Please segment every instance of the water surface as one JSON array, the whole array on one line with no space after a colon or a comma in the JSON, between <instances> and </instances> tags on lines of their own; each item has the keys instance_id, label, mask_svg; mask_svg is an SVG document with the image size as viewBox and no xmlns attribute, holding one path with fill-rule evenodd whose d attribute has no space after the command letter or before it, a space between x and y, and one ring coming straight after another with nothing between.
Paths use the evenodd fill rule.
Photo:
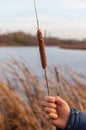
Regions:
<instances>
[{"instance_id":1,"label":"water surface","mask_svg":"<svg viewBox=\"0 0 86 130\"><path fill-rule=\"evenodd\" d=\"M77 72L80 72L85 74L86 76L86 51L80 50L72 50L62 49L55 47L46 47L46 52L48 64L51 67L57 66L61 67L65 65L67 65L72 69ZM41 71L41 65L40 60L39 51L38 47L0 47L0 59L6 59L10 56L16 58L18 60L21 58L19 57L24 57L22 58L29 62L36 73L37 74L39 74Z\"/></svg>"}]
</instances>

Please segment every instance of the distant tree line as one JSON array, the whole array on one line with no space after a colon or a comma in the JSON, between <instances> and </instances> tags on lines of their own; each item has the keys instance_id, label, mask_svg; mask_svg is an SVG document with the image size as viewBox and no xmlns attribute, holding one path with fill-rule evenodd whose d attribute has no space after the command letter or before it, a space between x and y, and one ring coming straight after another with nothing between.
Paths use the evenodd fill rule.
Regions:
<instances>
[{"instance_id":1,"label":"distant tree line","mask_svg":"<svg viewBox=\"0 0 86 130\"><path fill-rule=\"evenodd\" d=\"M29 33L30 34L27 34L23 32L12 32L14 33L0 34L0 46L38 46L37 37L36 35L33 35ZM77 40L72 40L74 39L69 40L68 38L68 40L56 38L57 37L44 37L45 42L46 46L57 46L62 48L73 49L86 49L86 40L81 41Z\"/></svg>"}]
</instances>

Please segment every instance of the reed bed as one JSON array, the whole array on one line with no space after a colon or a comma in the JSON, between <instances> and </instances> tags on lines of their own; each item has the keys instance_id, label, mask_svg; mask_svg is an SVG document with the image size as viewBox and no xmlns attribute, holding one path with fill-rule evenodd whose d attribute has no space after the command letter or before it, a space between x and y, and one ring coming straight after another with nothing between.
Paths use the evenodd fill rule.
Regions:
<instances>
[{"instance_id":1,"label":"reed bed","mask_svg":"<svg viewBox=\"0 0 86 130\"><path fill-rule=\"evenodd\" d=\"M4 60L0 62L0 130L46 130L44 129L50 130L54 130L55 128L46 121L45 117L45 113L44 113L40 103L42 99L46 94L47 96L47 91L45 83L43 85L43 83L36 75L32 69L29 63L25 61L21 58L17 60L14 58L10 58ZM84 75L77 73L73 72L70 68L66 67L61 68L57 67L53 67L55 68L48 68L48 78L51 96L59 96L66 100L69 103L70 107L74 107L84 112L86 112L86 93L85 95L86 87L86 78Z\"/></svg>"}]
</instances>

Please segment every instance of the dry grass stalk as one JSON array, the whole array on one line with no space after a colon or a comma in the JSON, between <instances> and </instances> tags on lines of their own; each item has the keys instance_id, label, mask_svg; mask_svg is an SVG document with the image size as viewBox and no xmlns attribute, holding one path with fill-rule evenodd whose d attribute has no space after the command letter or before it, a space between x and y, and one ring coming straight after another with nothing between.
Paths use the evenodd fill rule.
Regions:
<instances>
[{"instance_id":1,"label":"dry grass stalk","mask_svg":"<svg viewBox=\"0 0 86 130\"><path fill-rule=\"evenodd\" d=\"M3 70L0 72L3 72L0 79L0 125L1 130L46 130L44 129L50 130L54 130L55 128L48 124L48 123L45 119L45 115L41 107L40 101L45 94L45 92L44 94L46 88L44 86L34 73L30 72L30 66L29 69L23 60L22 61L21 59L19 63L16 59L12 59L11 57L11 59L7 61L7 60L1 63L0 64L0 68ZM48 76L49 77L50 76L50 79L49 79L51 91L52 91L52 87L54 92L55 90L54 96L58 95L64 99L69 103L70 107L75 107L85 112L86 110L86 98L85 91L86 89L84 84L81 84L80 80L79 82L74 76L73 78L74 72L73 74L71 69L70 73L66 68L65 70L71 78L73 82L73 83L68 80L61 72L60 69L55 67L55 69L54 70L50 70L51 71ZM53 71L54 76L51 76L52 75L52 71ZM2 81L3 78L1 77L4 77L4 80ZM4 62L5 68L3 65ZM83 77L84 79L86 78L84 77ZM81 79L82 81L82 76Z\"/></svg>"}]
</instances>

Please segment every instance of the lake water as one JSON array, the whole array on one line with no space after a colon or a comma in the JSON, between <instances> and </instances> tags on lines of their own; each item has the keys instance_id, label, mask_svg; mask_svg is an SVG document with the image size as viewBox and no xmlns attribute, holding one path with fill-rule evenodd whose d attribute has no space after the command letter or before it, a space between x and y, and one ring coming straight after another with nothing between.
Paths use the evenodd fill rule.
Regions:
<instances>
[{"instance_id":1,"label":"lake water","mask_svg":"<svg viewBox=\"0 0 86 130\"><path fill-rule=\"evenodd\" d=\"M86 51L80 50L70 50L62 49L55 47L46 47L46 52L48 64L50 67L54 66L58 66L63 67L61 66L67 65L75 71L78 72L80 72L86 75ZM39 75L41 71L41 65L40 60L39 51L38 47L0 47L0 59L6 59L10 56L11 56L17 59L18 61L20 58L21 57L27 61L29 61L32 67L35 72L35 73Z\"/></svg>"}]
</instances>

